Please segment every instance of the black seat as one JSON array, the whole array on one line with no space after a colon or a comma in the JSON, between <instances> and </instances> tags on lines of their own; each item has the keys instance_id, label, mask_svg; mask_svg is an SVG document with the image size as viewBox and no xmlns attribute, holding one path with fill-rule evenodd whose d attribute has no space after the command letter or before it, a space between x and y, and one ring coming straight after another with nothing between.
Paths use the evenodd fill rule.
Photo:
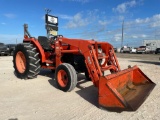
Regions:
<instances>
[{"instance_id":1,"label":"black seat","mask_svg":"<svg viewBox=\"0 0 160 120\"><path fill-rule=\"evenodd\" d=\"M52 51L53 49L50 45L48 38L44 36L38 36L38 40L42 47L45 51Z\"/></svg>"}]
</instances>

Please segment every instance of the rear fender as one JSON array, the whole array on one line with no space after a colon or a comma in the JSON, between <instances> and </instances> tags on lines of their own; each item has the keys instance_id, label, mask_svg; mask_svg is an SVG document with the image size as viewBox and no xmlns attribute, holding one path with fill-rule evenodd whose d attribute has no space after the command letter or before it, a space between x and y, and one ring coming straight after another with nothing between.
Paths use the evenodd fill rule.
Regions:
<instances>
[{"instance_id":1,"label":"rear fender","mask_svg":"<svg viewBox=\"0 0 160 120\"><path fill-rule=\"evenodd\" d=\"M44 50L40 44L37 39L33 38L27 38L29 39L24 39L23 41L24 43L29 42L35 45L40 55L39 56L41 57L41 61L42 63L45 62L46 59Z\"/></svg>"}]
</instances>

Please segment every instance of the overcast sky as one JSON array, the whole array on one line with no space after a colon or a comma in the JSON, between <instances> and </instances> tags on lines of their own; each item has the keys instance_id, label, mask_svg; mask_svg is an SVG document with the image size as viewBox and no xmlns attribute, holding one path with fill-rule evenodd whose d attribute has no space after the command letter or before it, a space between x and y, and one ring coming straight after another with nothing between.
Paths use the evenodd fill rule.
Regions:
<instances>
[{"instance_id":1,"label":"overcast sky","mask_svg":"<svg viewBox=\"0 0 160 120\"><path fill-rule=\"evenodd\" d=\"M32 36L36 37L40 35L46 35L45 25L44 18L45 12L45 8L48 8L52 10L50 13L51 14L59 17L59 31L58 33L66 37L71 38L94 39L100 41L106 41L110 43L115 47L121 46L122 32L122 23L124 20L124 40L123 45L133 46L138 47L136 46L142 45L143 39L160 39L160 0L0 0L0 42L9 43L15 43L17 38L17 42L22 42L23 38L23 24L27 23L29 27L29 31Z\"/></svg>"}]
</instances>

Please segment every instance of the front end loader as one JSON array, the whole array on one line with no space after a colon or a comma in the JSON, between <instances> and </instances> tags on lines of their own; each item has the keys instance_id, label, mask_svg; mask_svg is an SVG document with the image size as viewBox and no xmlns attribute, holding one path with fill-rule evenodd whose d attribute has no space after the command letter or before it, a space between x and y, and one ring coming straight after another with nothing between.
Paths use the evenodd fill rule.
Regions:
<instances>
[{"instance_id":1,"label":"front end loader","mask_svg":"<svg viewBox=\"0 0 160 120\"><path fill-rule=\"evenodd\" d=\"M22 79L31 79L37 77L38 73L40 72L40 68L50 69L55 72L55 80L58 88L63 91L66 92L72 91L77 85L77 73L85 73L86 78L91 80L93 82L94 86L98 88L98 92L99 96L98 99L100 107L106 108L109 110L122 110L135 111L142 104L153 89L156 85L136 66L130 67L124 70L121 70L112 45L106 42L100 42L93 40L72 39L66 38L61 35L55 35L51 37L39 36L38 39L30 35L28 31L28 26L26 23L24 26L24 38L23 43L17 45L14 52L13 59L14 67L16 76ZM58 19L57 17L46 14L46 23L47 33L51 33L58 30ZM110 71L111 74L105 75L105 71Z\"/></svg>"}]
</instances>

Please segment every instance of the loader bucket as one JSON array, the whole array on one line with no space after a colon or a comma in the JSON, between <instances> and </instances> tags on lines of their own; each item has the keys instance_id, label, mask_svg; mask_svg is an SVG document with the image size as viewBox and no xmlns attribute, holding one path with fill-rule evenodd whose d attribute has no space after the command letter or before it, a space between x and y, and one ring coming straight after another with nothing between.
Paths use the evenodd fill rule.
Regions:
<instances>
[{"instance_id":1,"label":"loader bucket","mask_svg":"<svg viewBox=\"0 0 160 120\"><path fill-rule=\"evenodd\" d=\"M101 77L99 83L99 103L100 107L106 108L107 110L116 111L121 111L125 110L129 111L133 111L137 110L140 106L145 100L150 93L152 91L156 84L151 81L137 66L134 66L134 67L127 69L121 71L114 74L109 75Z\"/></svg>"}]
</instances>

